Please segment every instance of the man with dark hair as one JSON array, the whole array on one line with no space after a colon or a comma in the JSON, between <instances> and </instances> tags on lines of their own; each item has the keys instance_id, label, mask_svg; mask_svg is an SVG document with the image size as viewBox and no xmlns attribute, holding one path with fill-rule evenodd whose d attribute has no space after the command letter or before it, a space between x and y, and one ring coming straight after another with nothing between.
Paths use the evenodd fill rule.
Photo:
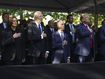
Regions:
<instances>
[{"instance_id":1,"label":"man with dark hair","mask_svg":"<svg viewBox=\"0 0 105 79\"><path fill-rule=\"evenodd\" d=\"M47 46L47 51L49 54L48 58L47 59L47 63L51 63L52 61L53 52L52 45L52 35L55 31L54 22L55 21L51 20L48 22L48 24L45 29L45 33L47 34L46 42Z\"/></svg>"},{"instance_id":2,"label":"man with dark hair","mask_svg":"<svg viewBox=\"0 0 105 79\"><path fill-rule=\"evenodd\" d=\"M2 15L2 21L3 21L0 25L0 38L1 36L0 41L0 58L2 61L2 54L1 56L2 52L2 44L1 46L2 40L2 33L9 28L9 13L4 12Z\"/></svg>"},{"instance_id":3,"label":"man with dark hair","mask_svg":"<svg viewBox=\"0 0 105 79\"><path fill-rule=\"evenodd\" d=\"M75 33L76 27L73 23L74 17L73 19L73 14L72 16L71 14L67 16L67 23L65 27L65 34L66 32L69 37L70 42L71 44L70 43L71 47L70 45L71 49L71 62L74 62L74 58L75 60L74 56L75 57L73 53L74 53L74 51L76 43L76 37Z\"/></svg>"},{"instance_id":4,"label":"man with dark hair","mask_svg":"<svg viewBox=\"0 0 105 79\"><path fill-rule=\"evenodd\" d=\"M99 58L100 56L99 60L104 61L105 61L105 18L102 22L102 26L99 30L99 36L98 40L100 41L98 41L99 43L99 47L100 45L99 50ZM100 38L101 39L99 39L99 38Z\"/></svg>"},{"instance_id":5,"label":"man with dark hair","mask_svg":"<svg viewBox=\"0 0 105 79\"><path fill-rule=\"evenodd\" d=\"M9 18L9 13L3 13L2 15L2 19L3 21L0 25L0 29L4 30L4 29L8 28Z\"/></svg>"},{"instance_id":6,"label":"man with dark hair","mask_svg":"<svg viewBox=\"0 0 105 79\"><path fill-rule=\"evenodd\" d=\"M75 54L77 55L77 62L83 63L84 62L88 62L89 59L87 58L89 57L91 48L93 45L92 40L93 42L92 37L93 30L90 28L89 24L90 22L90 18L88 14L85 14L81 15L81 19L80 17L81 22L78 26L76 32L78 39L78 41L77 46L75 50Z\"/></svg>"}]
</instances>

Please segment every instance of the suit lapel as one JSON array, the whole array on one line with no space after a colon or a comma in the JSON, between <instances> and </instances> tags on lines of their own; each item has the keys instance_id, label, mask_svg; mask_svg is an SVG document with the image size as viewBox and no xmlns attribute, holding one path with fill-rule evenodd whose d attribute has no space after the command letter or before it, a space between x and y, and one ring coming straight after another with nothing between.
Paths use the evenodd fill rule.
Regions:
<instances>
[{"instance_id":1,"label":"suit lapel","mask_svg":"<svg viewBox=\"0 0 105 79\"><path fill-rule=\"evenodd\" d=\"M57 33L57 37L61 42L62 40L60 39L62 39L59 33L57 31L56 35Z\"/></svg>"}]
</instances>

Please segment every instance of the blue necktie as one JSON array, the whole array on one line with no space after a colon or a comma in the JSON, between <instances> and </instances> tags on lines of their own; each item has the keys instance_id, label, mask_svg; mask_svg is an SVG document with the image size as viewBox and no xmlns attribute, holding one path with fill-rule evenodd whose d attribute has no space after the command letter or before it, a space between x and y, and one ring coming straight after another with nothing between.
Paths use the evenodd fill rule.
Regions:
<instances>
[{"instance_id":1,"label":"blue necktie","mask_svg":"<svg viewBox=\"0 0 105 79\"><path fill-rule=\"evenodd\" d=\"M74 29L73 25L70 25L70 27L72 34L72 41L75 42L75 38Z\"/></svg>"},{"instance_id":2,"label":"blue necktie","mask_svg":"<svg viewBox=\"0 0 105 79\"><path fill-rule=\"evenodd\" d=\"M64 39L64 34L65 33L61 32L61 36L62 42Z\"/></svg>"},{"instance_id":3,"label":"blue necktie","mask_svg":"<svg viewBox=\"0 0 105 79\"><path fill-rule=\"evenodd\" d=\"M39 25L39 29L42 34L42 29L41 25Z\"/></svg>"}]
</instances>

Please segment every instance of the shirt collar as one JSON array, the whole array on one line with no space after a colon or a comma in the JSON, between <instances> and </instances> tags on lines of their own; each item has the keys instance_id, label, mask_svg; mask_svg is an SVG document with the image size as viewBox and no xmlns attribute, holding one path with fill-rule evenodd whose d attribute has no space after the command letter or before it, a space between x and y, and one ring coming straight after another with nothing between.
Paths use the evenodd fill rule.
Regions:
<instances>
[{"instance_id":1,"label":"shirt collar","mask_svg":"<svg viewBox=\"0 0 105 79\"><path fill-rule=\"evenodd\" d=\"M39 24L36 22L34 23L38 26L37 27L41 26L41 24Z\"/></svg>"},{"instance_id":2,"label":"shirt collar","mask_svg":"<svg viewBox=\"0 0 105 79\"><path fill-rule=\"evenodd\" d=\"M58 32L61 36L61 33L65 33L62 31L58 30Z\"/></svg>"},{"instance_id":3,"label":"shirt collar","mask_svg":"<svg viewBox=\"0 0 105 79\"><path fill-rule=\"evenodd\" d=\"M73 24L69 24L70 27L72 25L73 27Z\"/></svg>"}]
</instances>

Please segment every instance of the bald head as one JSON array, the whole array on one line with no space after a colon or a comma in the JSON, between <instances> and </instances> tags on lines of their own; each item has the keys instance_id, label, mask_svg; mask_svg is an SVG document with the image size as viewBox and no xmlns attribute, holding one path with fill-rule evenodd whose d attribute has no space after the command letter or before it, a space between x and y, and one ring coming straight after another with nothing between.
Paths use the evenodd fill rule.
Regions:
<instances>
[{"instance_id":1,"label":"bald head","mask_svg":"<svg viewBox=\"0 0 105 79\"><path fill-rule=\"evenodd\" d=\"M43 19L43 13L40 11L36 11L34 14L34 18L35 20L39 20L42 21Z\"/></svg>"}]
</instances>

